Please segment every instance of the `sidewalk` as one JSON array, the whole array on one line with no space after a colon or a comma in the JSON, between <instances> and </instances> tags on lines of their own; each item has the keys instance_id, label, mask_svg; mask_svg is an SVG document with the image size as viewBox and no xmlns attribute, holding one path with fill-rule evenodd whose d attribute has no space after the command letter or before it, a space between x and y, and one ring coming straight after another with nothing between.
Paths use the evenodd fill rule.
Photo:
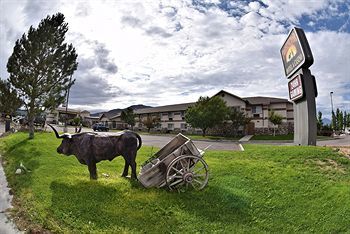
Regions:
<instances>
[{"instance_id":1,"label":"sidewalk","mask_svg":"<svg viewBox=\"0 0 350 234\"><path fill-rule=\"evenodd\" d=\"M239 138L239 142L246 142L250 141L250 139L254 136L252 135L247 135L245 136L240 139Z\"/></svg>"},{"instance_id":2,"label":"sidewalk","mask_svg":"<svg viewBox=\"0 0 350 234\"><path fill-rule=\"evenodd\" d=\"M0 233L3 234L14 234L21 233L7 216L6 214L6 210L10 208L12 208L11 202L13 197L9 194L9 190L8 185L2 164L2 158L0 154Z\"/></svg>"}]
</instances>

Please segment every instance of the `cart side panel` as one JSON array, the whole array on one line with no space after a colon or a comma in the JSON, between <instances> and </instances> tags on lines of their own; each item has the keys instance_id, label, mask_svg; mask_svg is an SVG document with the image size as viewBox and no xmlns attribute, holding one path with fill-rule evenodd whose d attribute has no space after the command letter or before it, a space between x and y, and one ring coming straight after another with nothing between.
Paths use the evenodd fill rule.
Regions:
<instances>
[{"instance_id":1,"label":"cart side panel","mask_svg":"<svg viewBox=\"0 0 350 234\"><path fill-rule=\"evenodd\" d=\"M155 164L151 162L142 167L142 168L138 177L139 181L143 184L143 186L147 188L152 187L161 187L161 185L164 185L166 172L168 165L176 158L184 154L191 154L191 150L188 148L188 144L183 144L183 145L165 157L164 156L162 160L154 160L152 161L157 163Z\"/></svg>"},{"instance_id":2,"label":"cart side panel","mask_svg":"<svg viewBox=\"0 0 350 234\"><path fill-rule=\"evenodd\" d=\"M150 168L147 170L141 170L142 173L138 176L139 181L141 182L143 186L147 188L152 187L159 187L165 180L165 175L167 167L174 159L178 156L176 152L175 152L165 157L162 161L158 161L157 164L153 165L150 163L144 166L142 169L146 168Z\"/></svg>"},{"instance_id":3,"label":"cart side panel","mask_svg":"<svg viewBox=\"0 0 350 234\"><path fill-rule=\"evenodd\" d=\"M187 152L182 154L188 155L192 155L201 157L201 154L199 150L198 149L191 140L190 140L186 142L184 149Z\"/></svg>"},{"instance_id":4,"label":"cart side panel","mask_svg":"<svg viewBox=\"0 0 350 234\"><path fill-rule=\"evenodd\" d=\"M175 137L169 142L160 150L155 154L158 159L162 161L165 157L173 152L178 148L180 147L189 140L188 138L181 134L179 134Z\"/></svg>"}]
</instances>

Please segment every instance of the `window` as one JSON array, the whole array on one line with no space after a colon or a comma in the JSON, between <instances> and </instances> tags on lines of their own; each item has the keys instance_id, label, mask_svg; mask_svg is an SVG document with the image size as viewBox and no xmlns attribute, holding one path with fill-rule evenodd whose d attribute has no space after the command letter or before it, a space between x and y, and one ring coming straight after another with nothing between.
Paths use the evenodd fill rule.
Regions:
<instances>
[{"instance_id":1,"label":"window","mask_svg":"<svg viewBox=\"0 0 350 234\"><path fill-rule=\"evenodd\" d=\"M168 113L169 119L171 122L173 119L173 113L171 112Z\"/></svg>"},{"instance_id":2,"label":"window","mask_svg":"<svg viewBox=\"0 0 350 234\"><path fill-rule=\"evenodd\" d=\"M187 124L185 123L181 123L181 129L187 129Z\"/></svg>"},{"instance_id":3,"label":"window","mask_svg":"<svg viewBox=\"0 0 350 234\"><path fill-rule=\"evenodd\" d=\"M241 110L240 106L232 106L231 109L232 111L236 110L237 111L241 111Z\"/></svg>"},{"instance_id":4,"label":"window","mask_svg":"<svg viewBox=\"0 0 350 234\"><path fill-rule=\"evenodd\" d=\"M262 112L262 106L252 106L252 114L261 114Z\"/></svg>"},{"instance_id":5,"label":"window","mask_svg":"<svg viewBox=\"0 0 350 234\"><path fill-rule=\"evenodd\" d=\"M174 124L170 123L168 125L168 129L173 129L174 128Z\"/></svg>"}]
</instances>

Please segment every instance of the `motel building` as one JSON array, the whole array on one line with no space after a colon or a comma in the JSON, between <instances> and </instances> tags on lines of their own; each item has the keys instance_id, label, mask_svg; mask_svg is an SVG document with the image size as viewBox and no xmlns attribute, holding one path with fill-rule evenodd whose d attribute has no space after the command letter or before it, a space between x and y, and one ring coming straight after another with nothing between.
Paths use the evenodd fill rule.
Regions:
<instances>
[{"instance_id":1,"label":"motel building","mask_svg":"<svg viewBox=\"0 0 350 234\"><path fill-rule=\"evenodd\" d=\"M286 99L270 97L250 97L242 98L222 90L213 96L218 96L223 99L228 107L235 108L245 113L247 117L251 118L251 122L249 128L249 134L263 134L268 129L276 127L268 120L270 111L272 110L283 117L282 126L292 132L294 123L293 110L293 104ZM136 129L141 130L145 130L145 126L142 122L149 117L156 117L160 118L160 124L153 130L160 131L164 131L169 132L173 131L178 132L188 132L188 131L200 133L199 130L195 131L190 126L185 120L185 111L191 106L195 104L195 102L191 103L186 103L148 108L134 111L137 115L136 122Z\"/></svg>"},{"instance_id":2,"label":"motel building","mask_svg":"<svg viewBox=\"0 0 350 234\"><path fill-rule=\"evenodd\" d=\"M251 120L245 134L264 134L270 129L276 127L268 120L270 111L272 110L283 117L283 120L280 128L285 129L285 134L293 130L294 119L293 114L293 104L286 99L270 97L246 97L242 98L223 90L214 95L223 99L228 107L234 108L239 110L246 114ZM134 110L136 117L136 124L133 129L143 131L147 130L146 126L144 126L143 121L148 118L158 118L161 122L151 131L166 132L182 132L201 133L200 129L193 129L185 120L185 113L188 108L195 104L195 102L185 103L147 108ZM98 116L90 116L89 111L83 111L68 109L67 113L70 117L81 116L88 127L95 123L103 123L109 126L110 129L116 129L120 130L128 128L127 124L121 120L121 113L114 116L108 116L105 114ZM58 121L60 115L66 113L66 109L63 107L59 107L47 117L47 123Z\"/></svg>"}]
</instances>

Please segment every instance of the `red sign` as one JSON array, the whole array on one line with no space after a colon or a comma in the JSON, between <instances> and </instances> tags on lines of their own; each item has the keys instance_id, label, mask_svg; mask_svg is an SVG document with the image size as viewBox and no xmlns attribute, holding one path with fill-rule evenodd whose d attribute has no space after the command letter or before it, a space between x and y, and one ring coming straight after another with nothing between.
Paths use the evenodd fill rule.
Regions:
<instances>
[{"instance_id":1,"label":"red sign","mask_svg":"<svg viewBox=\"0 0 350 234\"><path fill-rule=\"evenodd\" d=\"M289 98L293 101L295 101L304 97L304 94L302 80L301 75L298 75L292 79L288 82L289 94Z\"/></svg>"}]
</instances>

